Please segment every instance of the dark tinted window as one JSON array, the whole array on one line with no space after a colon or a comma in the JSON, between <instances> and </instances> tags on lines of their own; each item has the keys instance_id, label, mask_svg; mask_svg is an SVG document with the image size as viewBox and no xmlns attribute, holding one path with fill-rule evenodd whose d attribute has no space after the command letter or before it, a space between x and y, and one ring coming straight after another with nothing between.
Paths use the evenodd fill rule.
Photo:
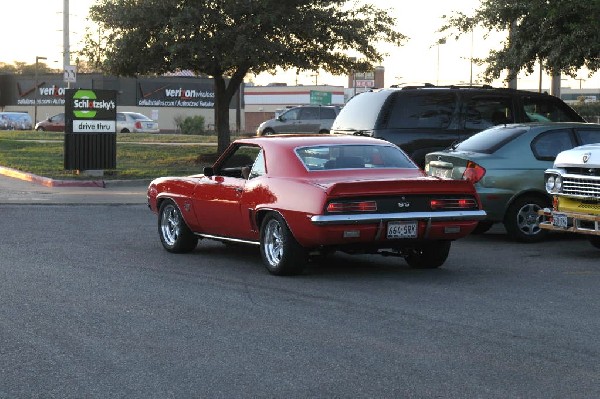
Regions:
<instances>
[{"instance_id":1,"label":"dark tinted window","mask_svg":"<svg viewBox=\"0 0 600 399\"><path fill-rule=\"evenodd\" d=\"M336 113L334 109L330 108L321 108L321 119L335 119L336 117Z\"/></svg>"},{"instance_id":2,"label":"dark tinted window","mask_svg":"<svg viewBox=\"0 0 600 399\"><path fill-rule=\"evenodd\" d=\"M452 120L452 116L456 108L456 96L452 93L421 92L423 93L403 93L392 100L392 105L388 119L387 128L418 128L441 129L446 129Z\"/></svg>"},{"instance_id":3,"label":"dark tinted window","mask_svg":"<svg viewBox=\"0 0 600 399\"><path fill-rule=\"evenodd\" d=\"M315 120L319 119L319 108L313 107L305 107L300 109L300 115L299 119L302 120Z\"/></svg>"},{"instance_id":4,"label":"dark tinted window","mask_svg":"<svg viewBox=\"0 0 600 399\"><path fill-rule=\"evenodd\" d=\"M464 151L470 151L484 153L493 153L495 151L526 132L526 130L521 127L517 128L507 128L503 126L488 129L483 132L474 135L459 144L454 148Z\"/></svg>"},{"instance_id":5,"label":"dark tinted window","mask_svg":"<svg viewBox=\"0 0 600 399\"><path fill-rule=\"evenodd\" d=\"M475 96L465 101L465 128L472 130L482 130L492 126L514 122L514 116L513 103L510 97L504 96Z\"/></svg>"},{"instance_id":6,"label":"dark tinted window","mask_svg":"<svg viewBox=\"0 0 600 399\"><path fill-rule=\"evenodd\" d=\"M531 142L531 148L536 158L542 160L554 160L559 152L573 148L575 145L572 138L572 131L569 129L561 129L557 130L552 130L540 134Z\"/></svg>"},{"instance_id":7,"label":"dark tinted window","mask_svg":"<svg viewBox=\"0 0 600 399\"><path fill-rule=\"evenodd\" d=\"M600 129L580 129L576 131L579 137L582 144L587 144L600 143Z\"/></svg>"},{"instance_id":8,"label":"dark tinted window","mask_svg":"<svg viewBox=\"0 0 600 399\"><path fill-rule=\"evenodd\" d=\"M533 96L523 98L524 109L529 122L544 122L579 121L583 120L569 107L561 101L552 97L539 97Z\"/></svg>"}]
</instances>

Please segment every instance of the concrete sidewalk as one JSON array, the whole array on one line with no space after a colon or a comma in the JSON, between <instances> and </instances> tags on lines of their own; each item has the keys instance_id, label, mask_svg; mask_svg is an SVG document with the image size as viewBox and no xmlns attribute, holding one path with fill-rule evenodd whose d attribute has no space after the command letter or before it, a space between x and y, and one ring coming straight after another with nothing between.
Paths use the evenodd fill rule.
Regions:
<instances>
[{"instance_id":1,"label":"concrete sidewalk","mask_svg":"<svg viewBox=\"0 0 600 399\"><path fill-rule=\"evenodd\" d=\"M150 180L104 180L100 179L90 180L56 180L39 176L9 168L0 167L0 204L146 204L146 190Z\"/></svg>"}]
</instances>

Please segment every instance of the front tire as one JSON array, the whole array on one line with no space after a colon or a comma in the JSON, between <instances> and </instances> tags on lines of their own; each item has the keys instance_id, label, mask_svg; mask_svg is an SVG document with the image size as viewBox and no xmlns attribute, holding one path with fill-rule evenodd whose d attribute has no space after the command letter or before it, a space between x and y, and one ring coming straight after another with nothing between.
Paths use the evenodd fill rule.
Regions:
<instances>
[{"instance_id":1,"label":"front tire","mask_svg":"<svg viewBox=\"0 0 600 399\"><path fill-rule=\"evenodd\" d=\"M420 269L430 269L437 268L443 265L447 258L451 247L451 241L433 241L435 242L425 243L411 249L409 253L404 257L409 266Z\"/></svg>"},{"instance_id":2,"label":"front tire","mask_svg":"<svg viewBox=\"0 0 600 399\"><path fill-rule=\"evenodd\" d=\"M514 201L507 210L504 220L504 224L509 236L517 241L525 243L532 243L542 241L547 235L547 231L540 228L540 223L543 219L543 216L538 215L538 211L546 207L550 206L549 201L543 198L534 196L525 196Z\"/></svg>"},{"instance_id":3,"label":"front tire","mask_svg":"<svg viewBox=\"0 0 600 399\"><path fill-rule=\"evenodd\" d=\"M263 261L268 271L274 275L293 275L300 274L303 270L307 261L307 251L296 241L282 216L276 213L271 213L266 216L261 225L260 238L260 248Z\"/></svg>"},{"instance_id":4,"label":"front tire","mask_svg":"<svg viewBox=\"0 0 600 399\"><path fill-rule=\"evenodd\" d=\"M186 224L180 211L173 201L167 200L160 205L158 220L158 230L162 245L168 251L174 253L186 253L191 251L197 246L198 238L192 232Z\"/></svg>"}]
</instances>

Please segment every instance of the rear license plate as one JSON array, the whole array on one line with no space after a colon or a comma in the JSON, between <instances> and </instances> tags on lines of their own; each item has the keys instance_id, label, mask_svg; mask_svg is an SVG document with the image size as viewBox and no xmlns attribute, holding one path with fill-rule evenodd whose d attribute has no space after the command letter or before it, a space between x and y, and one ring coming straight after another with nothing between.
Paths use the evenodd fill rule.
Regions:
<instances>
[{"instance_id":1,"label":"rear license plate","mask_svg":"<svg viewBox=\"0 0 600 399\"><path fill-rule=\"evenodd\" d=\"M565 228L565 230L568 226L567 220L567 216L564 214L559 213L555 213L551 216L553 216L553 223L552 221L553 226L560 228Z\"/></svg>"},{"instance_id":2,"label":"rear license plate","mask_svg":"<svg viewBox=\"0 0 600 399\"><path fill-rule=\"evenodd\" d=\"M387 231L387 239L404 238L417 238L417 221L410 221L408 222L388 222Z\"/></svg>"},{"instance_id":3,"label":"rear license plate","mask_svg":"<svg viewBox=\"0 0 600 399\"><path fill-rule=\"evenodd\" d=\"M452 174L452 169L441 168L435 167L430 167L430 171L429 172L431 176L441 177L446 178L451 178Z\"/></svg>"}]
</instances>

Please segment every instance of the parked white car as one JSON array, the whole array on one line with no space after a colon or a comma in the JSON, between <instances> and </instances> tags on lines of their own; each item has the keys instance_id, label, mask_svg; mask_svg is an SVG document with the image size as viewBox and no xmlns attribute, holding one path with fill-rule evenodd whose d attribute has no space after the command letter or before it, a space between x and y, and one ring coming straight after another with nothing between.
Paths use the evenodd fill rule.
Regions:
<instances>
[{"instance_id":1,"label":"parked white car","mask_svg":"<svg viewBox=\"0 0 600 399\"><path fill-rule=\"evenodd\" d=\"M140 113L132 112L117 112L116 119L116 129L117 133L159 133L160 130L157 122Z\"/></svg>"}]
</instances>

